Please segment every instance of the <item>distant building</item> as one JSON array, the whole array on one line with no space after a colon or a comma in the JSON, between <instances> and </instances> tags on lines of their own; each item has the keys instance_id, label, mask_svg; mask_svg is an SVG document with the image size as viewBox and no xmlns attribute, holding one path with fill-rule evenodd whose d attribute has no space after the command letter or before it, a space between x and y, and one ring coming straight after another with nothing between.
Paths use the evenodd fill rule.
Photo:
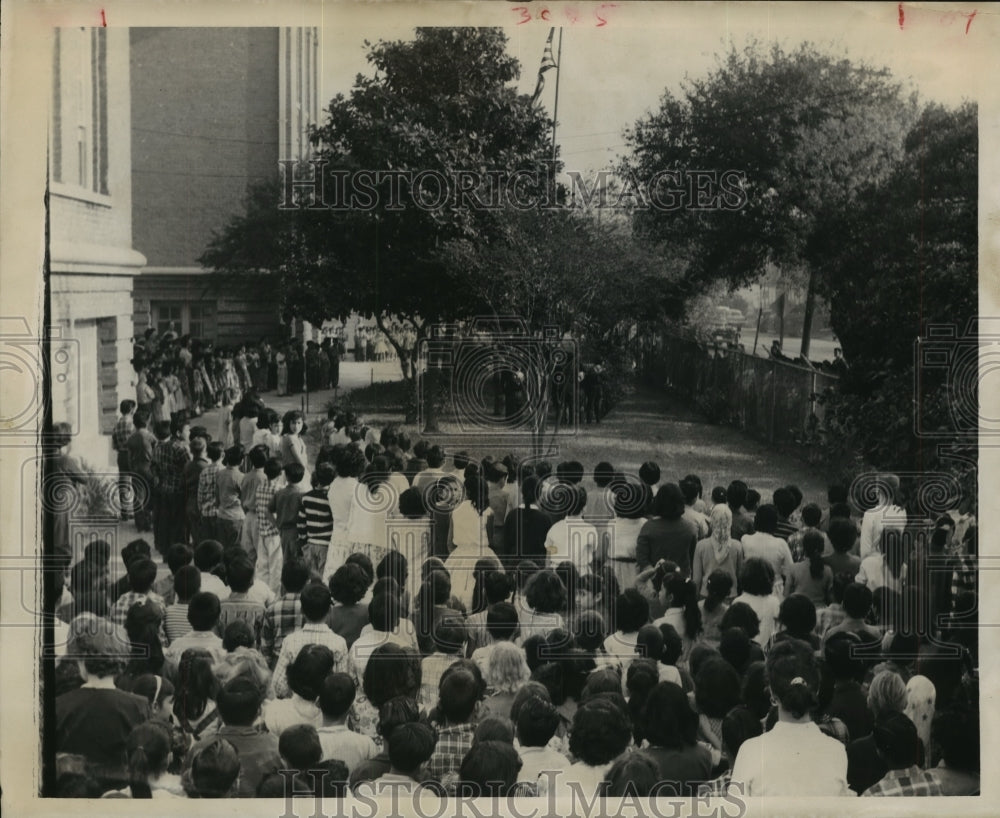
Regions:
<instances>
[{"instance_id":1,"label":"distant building","mask_svg":"<svg viewBox=\"0 0 1000 818\"><path fill-rule=\"evenodd\" d=\"M318 121L318 30L314 28L143 28L131 30L133 243L147 256L147 265L134 283L135 334L151 326L162 332L171 329L228 347L263 337L288 337L290 329L281 325L276 293L220 287L197 261L216 231L242 210L250 186L278 176L280 159L303 159L309 154L308 127Z\"/></svg>"}]
</instances>

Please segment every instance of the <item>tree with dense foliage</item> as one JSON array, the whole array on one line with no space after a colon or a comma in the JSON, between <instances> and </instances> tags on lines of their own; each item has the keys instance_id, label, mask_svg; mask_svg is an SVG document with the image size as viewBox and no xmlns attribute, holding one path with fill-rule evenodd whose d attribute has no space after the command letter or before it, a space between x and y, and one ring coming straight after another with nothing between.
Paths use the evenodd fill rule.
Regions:
<instances>
[{"instance_id":1,"label":"tree with dense foliage","mask_svg":"<svg viewBox=\"0 0 1000 818\"><path fill-rule=\"evenodd\" d=\"M754 43L741 51L732 48L708 76L686 80L679 97L666 91L657 110L641 119L625 133L630 152L621 163L618 172L643 184L655 179L653 188L692 185L684 207L667 211L652 206L635 212L636 227L643 235L686 248L691 261L688 274L694 284L704 285L722 279L735 288L757 281L770 261L781 268L800 268L809 272L802 356L807 357L812 311L824 242L825 215L851 207L863 186L886 178L902 152L904 136L915 118L915 99L907 98L888 72L819 53L807 43L788 53L776 44L767 53ZM697 208L694 172L739 173L743 202L734 208L710 197ZM666 199L668 193L651 189L650 196Z\"/></svg>"},{"instance_id":2,"label":"tree with dense foliage","mask_svg":"<svg viewBox=\"0 0 1000 818\"><path fill-rule=\"evenodd\" d=\"M201 260L206 265L240 277L255 272L280 276L284 308L312 322L357 313L374 318L386 332L385 318L391 314L421 331L427 324L475 314L482 308L461 272L441 263L440 250L450 239L487 240L495 232L496 210L461 206L455 189L438 205L441 177L452 183L458 173L472 172L501 185L518 171L529 182L551 176L550 120L515 88L520 64L506 53L506 37L500 28L419 28L413 41L366 43L374 77L358 75L349 95L338 94L326 108L326 121L313 132L317 162L299 169L305 179L321 167L324 174L324 206L312 199L298 200L301 206L278 210L276 204L288 198L280 184L257 190L248 203L248 211L216 236ZM345 178L357 181L360 173L372 180L370 200L336 201ZM477 188L480 200L487 202L496 191ZM400 340L387 333L398 350Z\"/></svg>"},{"instance_id":3,"label":"tree with dense foliage","mask_svg":"<svg viewBox=\"0 0 1000 818\"><path fill-rule=\"evenodd\" d=\"M821 278L831 306L831 321L850 364L827 413L831 423L874 465L917 471L954 468L958 458L975 465L978 409L978 340L975 335L978 298L978 126L976 106L968 102L955 110L929 104L905 139L905 154L887 178L865 188L854 207L842 209L824 227L827 240ZM951 337L941 335L940 327L951 327ZM952 456L938 450L944 443ZM967 486L975 492L974 478Z\"/></svg>"}]
</instances>

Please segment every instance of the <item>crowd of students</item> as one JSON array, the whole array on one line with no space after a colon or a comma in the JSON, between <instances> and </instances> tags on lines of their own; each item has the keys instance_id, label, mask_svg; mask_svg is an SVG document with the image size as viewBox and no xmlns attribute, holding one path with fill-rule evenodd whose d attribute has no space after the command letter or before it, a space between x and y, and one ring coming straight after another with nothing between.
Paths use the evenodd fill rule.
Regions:
<instances>
[{"instance_id":1,"label":"crowd of students","mask_svg":"<svg viewBox=\"0 0 1000 818\"><path fill-rule=\"evenodd\" d=\"M793 485L776 489L769 503L740 480L706 492L694 474L669 483L651 461L629 476L612 464L548 463L444 451L391 426L376 432L348 413L331 410L316 457L309 463L298 411L279 418L250 402L240 410L235 443L227 449L182 418L155 424L153 539L129 542L121 554L127 573L113 580L109 545L95 540L66 572L55 616L57 795L88 797L359 797L401 791L423 797L593 795L972 795L980 791L975 519L966 513L922 521L899 505L899 481L886 475L873 509L853 509L843 486L831 486L825 507L807 502Z\"/></svg>"},{"instance_id":2,"label":"crowd of students","mask_svg":"<svg viewBox=\"0 0 1000 818\"><path fill-rule=\"evenodd\" d=\"M137 375L136 402L149 416L151 421L170 420L182 414L196 418L209 409L230 405L251 390L260 394L272 391L284 395L338 387L340 362L345 354L345 343L337 336L323 338L322 342L308 341L304 344L292 340L273 344L265 337L255 344L242 344L233 348L218 346L187 334L181 335L171 330L159 335L152 327L134 341L132 363Z\"/></svg>"}]
</instances>

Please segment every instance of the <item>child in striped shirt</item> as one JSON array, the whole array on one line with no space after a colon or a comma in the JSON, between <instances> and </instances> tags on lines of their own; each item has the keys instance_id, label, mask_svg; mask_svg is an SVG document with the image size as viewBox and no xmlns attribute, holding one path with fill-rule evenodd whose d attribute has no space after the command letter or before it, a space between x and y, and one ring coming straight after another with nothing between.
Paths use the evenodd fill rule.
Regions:
<instances>
[{"instance_id":1,"label":"child in striped shirt","mask_svg":"<svg viewBox=\"0 0 1000 818\"><path fill-rule=\"evenodd\" d=\"M298 542L307 565L319 576L323 575L333 527L333 519L328 496L328 489L335 476L335 469L331 463L321 463L316 466L313 476L313 489L302 496L297 519L297 528Z\"/></svg>"},{"instance_id":2,"label":"child in striped shirt","mask_svg":"<svg viewBox=\"0 0 1000 818\"><path fill-rule=\"evenodd\" d=\"M167 639L171 643L190 632L192 627L188 619L188 608L191 598L201 590L201 573L195 565L189 564L178 569L174 576L174 589L176 601L165 609L164 626Z\"/></svg>"}]
</instances>

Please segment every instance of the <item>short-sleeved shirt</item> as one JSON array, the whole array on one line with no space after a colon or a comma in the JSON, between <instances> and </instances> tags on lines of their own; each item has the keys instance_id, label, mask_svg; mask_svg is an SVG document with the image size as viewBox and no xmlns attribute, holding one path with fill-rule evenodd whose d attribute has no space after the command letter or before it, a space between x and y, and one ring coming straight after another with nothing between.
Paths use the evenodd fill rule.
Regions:
<instances>
[{"instance_id":1,"label":"short-sleeved shirt","mask_svg":"<svg viewBox=\"0 0 1000 818\"><path fill-rule=\"evenodd\" d=\"M780 582L783 577L787 577L793 564L792 556L786 541L778 537L762 532L743 536L741 541L743 546L744 559L759 558L764 560L770 564L774 572L776 583Z\"/></svg>"},{"instance_id":2,"label":"short-sleeved shirt","mask_svg":"<svg viewBox=\"0 0 1000 818\"><path fill-rule=\"evenodd\" d=\"M240 520L245 517L241 497L241 486L245 476L236 468L225 468L217 471L216 478L218 505L218 510L217 514L220 519L233 520Z\"/></svg>"},{"instance_id":3,"label":"short-sleeved shirt","mask_svg":"<svg viewBox=\"0 0 1000 818\"><path fill-rule=\"evenodd\" d=\"M246 593L232 592L228 598L221 603L221 610L219 624L219 628L224 632L227 626L233 622L239 620L246 622L254 636L255 646L260 644L260 636L266 607L260 602L250 598Z\"/></svg>"},{"instance_id":4,"label":"short-sleeved shirt","mask_svg":"<svg viewBox=\"0 0 1000 818\"><path fill-rule=\"evenodd\" d=\"M566 560L572 561L582 575L591 573L593 561L597 553L598 543L598 536L596 528L581 517L567 517L552 525L547 534L545 543L550 563L554 565Z\"/></svg>"},{"instance_id":5,"label":"short-sleeved shirt","mask_svg":"<svg viewBox=\"0 0 1000 818\"><path fill-rule=\"evenodd\" d=\"M847 755L844 745L840 741L823 734L815 723L809 722L795 724L779 721L771 730L761 736L748 739L741 746L734 763L731 779L733 785L742 785L743 797L774 796L838 796L850 794L847 783Z\"/></svg>"},{"instance_id":6,"label":"short-sleeved shirt","mask_svg":"<svg viewBox=\"0 0 1000 818\"><path fill-rule=\"evenodd\" d=\"M369 760L375 757L377 753L376 745L370 737L351 731L345 724L319 727L317 731L323 752L322 760L334 759L342 761L350 772L362 762Z\"/></svg>"}]
</instances>

